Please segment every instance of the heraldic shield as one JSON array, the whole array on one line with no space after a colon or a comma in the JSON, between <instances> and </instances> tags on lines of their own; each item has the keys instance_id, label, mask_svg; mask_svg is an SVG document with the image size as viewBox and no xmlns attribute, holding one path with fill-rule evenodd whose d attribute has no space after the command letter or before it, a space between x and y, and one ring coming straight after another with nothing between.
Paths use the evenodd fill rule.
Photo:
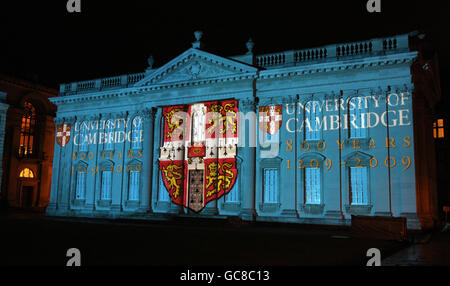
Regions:
<instances>
[{"instance_id":1,"label":"heraldic shield","mask_svg":"<svg viewBox=\"0 0 450 286\"><path fill-rule=\"evenodd\" d=\"M200 212L209 202L216 200L225 195L233 188L237 177L236 160L238 137L238 102L234 100L219 101L200 103L189 105L172 106L163 108L164 131L163 138L163 144L160 148L159 166L164 185L174 203L183 206L196 212Z\"/></svg>"},{"instance_id":2,"label":"heraldic shield","mask_svg":"<svg viewBox=\"0 0 450 286\"><path fill-rule=\"evenodd\" d=\"M261 106L259 110L259 123L260 129L264 132L266 132L272 135L276 134L278 132L282 125L282 105L274 105L270 106Z\"/></svg>"},{"instance_id":3,"label":"heraldic shield","mask_svg":"<svg viewBox=\"0 0 450 286\"><path fill-rule=\"evenodd\" d=\"M61 146L61 147L65 147L68 142L69 142L71 135L71 125L69 124L59 124L58 126L57 124L56 140L57 144Z\"/></svg>"}]
</instances>

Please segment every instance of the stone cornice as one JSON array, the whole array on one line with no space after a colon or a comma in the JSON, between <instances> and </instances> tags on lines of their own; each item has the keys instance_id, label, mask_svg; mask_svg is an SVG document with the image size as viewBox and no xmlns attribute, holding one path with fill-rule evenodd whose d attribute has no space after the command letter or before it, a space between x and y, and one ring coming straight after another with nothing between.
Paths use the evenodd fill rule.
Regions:
<instances>
[{"instance_id":1,"label":"stone cornice","mask_svg":"<svg viewBox=\"0 0 450 286\"><path fill-rule=\"evenodd\" d=\"M388 56L383 56L367 57L358 59L339 61L335 61L323 63L303 65L266 70L260 72L258 79L264 79L281 78L291 76L300 76L310 74L342 71L355 70L379 66L383 66L407 63L411 63L416 58L418 54L417 52L408 52L406 53L393 54Z\"/></svg>"},{"instance_id":2,"label":"stone cornice","mask_svg":"<svg viewBox=\"0 0 450 286\"><path fill-rule=\"evenodd\" d=\"M231 82L242 80L263 80L320 73L357 70L374 67L410 63L417 57L418 53L414 52L409 52L393 54L385 56L365 57L365 58L342 61L335 61L322 63L302 65L290 67L285 67L277 69L263 70L259 72L251 73L240 73L212 78L208 78L179 82L172 82L164 84L146 85L138 87L131 87L118 89L107 91L96 91L49 98L52 103L59 104L67 104L126 97L133 96L139 96L152 91L188 87L192 87L213 84Z\"/></svg>"}]
</instances>

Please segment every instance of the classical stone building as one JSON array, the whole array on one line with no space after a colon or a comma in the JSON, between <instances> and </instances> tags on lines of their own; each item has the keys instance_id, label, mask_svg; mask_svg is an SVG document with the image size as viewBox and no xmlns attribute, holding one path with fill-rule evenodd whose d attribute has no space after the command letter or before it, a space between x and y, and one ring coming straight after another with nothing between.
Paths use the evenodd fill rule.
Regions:
<instances>
[{"instance_id":1,"label":"classical stone building","mask_svg":"<svg viewBox=\"0 0 450 286\"><path fill-rule=\"evenodd\" d=\"M4 75L0 75L0 93L2 97L0 121L0 150L3 159L0 173L2 181L1 188L1 199L4 205L15 208L20 208L44 210L50 199L50 190L55 126L53 120L56 113L56 106L47 100L57 95L57 91L32 82Z\"/></svg>"},{"instance_id":2,"label":"classical stone building","mask_svg":"<svg viewBox=\"0 0 450 286\"><path fill-rule=\"evenodd\" d=\"M429 115L439 95L435 80L435 62L422 54L420 37L412 34L254 56L252 40L247 43L248 54L224 58L201 49L201 33L195 33L196 40L191 48L159 68L153 68L151 57L146 72L60 85L59 96L49 99L58 106L50 204L47 209L47 215L153 219L163 220L175 216L222 218L238 216L245 220L342 225L349 225L353 215L406 217L408 228L417 229L433 226L437 214L432 119Z\"/></svg>"}]
</instances>

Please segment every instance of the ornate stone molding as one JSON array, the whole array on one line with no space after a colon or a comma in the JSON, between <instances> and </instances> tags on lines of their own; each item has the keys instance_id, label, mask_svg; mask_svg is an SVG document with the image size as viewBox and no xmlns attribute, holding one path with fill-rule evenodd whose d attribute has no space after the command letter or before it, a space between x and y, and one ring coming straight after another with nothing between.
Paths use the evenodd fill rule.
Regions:
<instances>
[{"instance_id":1,"label":"ornate stone molding","mask_svg":"<svg viewBox=\"0 0 450 286\"><path fill-rule=\"evenodd\" d=\"M67 116L69 117L64 117L64 123L74 123L78 120L84 120L84 118L82 117L78 118L77 116Z\"/></svg>"},{"instance_id":2,"label":"ornate stone molding","mask_svg":"<svg viewBox=\"0 0 450 286\"><path fill-rule=\"evenodd\" d=\"M133 118L135 116L139 116L143 118L144 120L148 120L152 121L153 120L156 113L156 109L155 111L154 108L148 107L146 107L138 111L133 114Z\"/></svg>"},{"instance_id":3,"label":"ornate stone molding","mask_svg":"<svg viewBox=\"0 0 450 286\"><path fill-rule=\"evenodd\" d=\"M239 107L240 111L255 111L257 106L258 106L258 100L253 98L249 98L245 99L239 100Z\"/></svg>"},{"instance_id":4,"label":"ornate stone molding","mask_svg":"<svg viewBox=\"0 0 450 286\"><path fill-rule=\"evenodd\" d=\"M54 120L55 124L60 125L58 124L63 124L65 120L65 118L61 117L55 117Z\"/></svg>"},{"instance_id":5,"label":"ornate stone molding","mask_svg":"<svg viewBox=\"0 0 450 286\"><path fill-rule=\"evenodd\" d=\"M282 104L286 104L293 103L297 102L298 98L297 95L290 95L282 97L281 102Z\"/></svg>"},{"instance_id":6,"label":"ornate stone molding","mask_svg":"<svg viewBox=\"0 0 450 286\"><path fill-rule=\"evenodd\" d=\"M123 118L127 118L128 112L124 111L120 112L114 113L111 115L111 118L116 119Z\"/></svg>"},{"instance_id":7,"label":"ornate stone molding","mask_svg":"<svg viewBox=\"0 0 450 286\"><path fill-rule=\"evenodd\" d=\"M98 120L100 119L100 114L93 114L95 115L91 115L87 118L91 121Z\"/></svg>"}]
</instances>

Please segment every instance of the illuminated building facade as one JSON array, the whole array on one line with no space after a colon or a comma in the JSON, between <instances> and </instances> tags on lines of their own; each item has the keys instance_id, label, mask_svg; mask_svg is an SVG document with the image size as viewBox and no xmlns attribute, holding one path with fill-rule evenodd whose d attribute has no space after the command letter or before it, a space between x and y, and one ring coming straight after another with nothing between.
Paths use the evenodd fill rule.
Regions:
<instances>
[{"instance_id":1,"label":"illuminated building facade","mask_svg":"<svg viewBox=\"0 0 450 286\"><path fill-rule=\"evenodd\" d=\"M439 97L435 84L429 77L436 78L434 61L423 57L419 37L413 34L255 56L252 41L247 42L248 54L225 58L201 50L201 33L195 33L197 40L191 48L159 68L153 68L151 57L146 72L60 85L60 95L50 100L58 106L50 204L47 209L47 215L153 219L168 219L174 216L221 218L237 215L244 220L341 225L350 225L351 215L407 217L408 228L417 229L433 226L437 214L436 189L433 179L435 169L431 111Z\"/></svg>"},{"instance_id":2,"label":"illuminated building facade","mask_svg":"<svg viewBox=\"0 0 450 286\"><path fill-rule=\"evenodd\" d=\"M13 208L19 208L39 210L43 211L50 201L50 193L54 137L54 119L56 112L56 106L47 99L57 95L57 91L32 82L7 76L0 75L0 92L2 99L0 106L1 154L3 159L0 173L2 182L1 189L1 199L3 204Z\"/></svg>"}]
</instances>

